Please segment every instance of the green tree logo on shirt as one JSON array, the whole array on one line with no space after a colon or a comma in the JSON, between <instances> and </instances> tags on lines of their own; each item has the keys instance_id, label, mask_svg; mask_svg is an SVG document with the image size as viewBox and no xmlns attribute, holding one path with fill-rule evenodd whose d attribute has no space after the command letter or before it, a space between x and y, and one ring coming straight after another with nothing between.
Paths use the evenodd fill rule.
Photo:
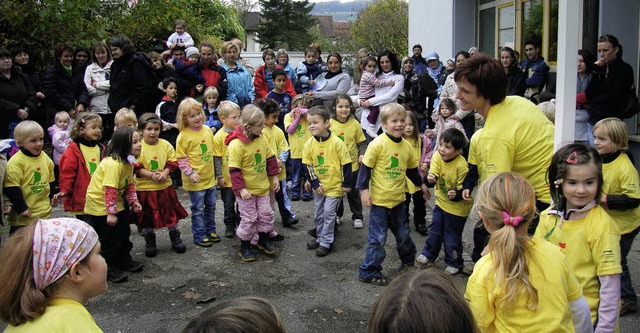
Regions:
<instances>
[{"instance_id":1,"label":"green tree logo on shirt","mask_svg":"<svg viewBox=\"0 0 640 333\"><path fill-rule=\"evenodd\" d=\"M150 160L150 171L157 171L159 168L158 156L154 156L152 160Z\"/></svg>"},{"instance_id":2,"label":"green tree logo on shirt","mask_svg":"<svg viewBox=\"0 0 640 333\"><path fill-rule=\"evenodd\" d=\"M447 194L448 191L446 187L445 175L443 172L440 176L440 178L438 181L438 186L440 189L442 193Z\"/></svg>"},{"instance_id":3,"label":"green tree logo on shirt","mask_svg":"<svg viewBox=\"0 0 640 333\"><path fill-rule=\"evenodd\" d=\"M260 149L257 149L254 155L255 163L254 171L257 173L261 173L265 172L266 168L266 166L263 160L262 154Z\"/></svg>"},{"instance_id":4,"label":"green tree logo on shirt","mask_svg":"<svg viewBox=\"0 0 640 333\"><path fill-rule=\"evenodd\" d=\"M296 128L296 135L299 137L303 137L305 133L302 129L302 124L298 124Z\"/></svg>"},{"instance_id":5,"label":"green tree logo on shirt","mask_svg":"<svg viewBox=\"0 0 640 333\"><path fill-rule=\"evenodd\" d=\"M342 132L338 134L338 137L344 142L345 140L345 136L344 132Z\"/></svg>"},{"instance_id":6,"label":"green tree logo on shirt","mask_svg":"<svg viewBox=\"0 0 640 333\"><path fill-rule=\"evenodd\" d=\"M45 187L45 186L48 187L49 185L45 183L45 184L41 183L42 177L42 175L40 171L40 168L37 168L33 173L34 182L31 184L30 188L32 193L34 194L41 193Z\"/></svg>"},{"instance_id":7,"label":"green tree logo on shirt","mask_svg":"<svg viewBox=\"0 0 640 333\"><path fill-rule=\"evenodd\" d=\"M205 140L202 140L200 144L199 144L201 151L202 154L205 154L208 150L208 148L205 142Z\"/></svg>"},{"instance_id":8,"label":"green tree logo on shirt","mask_svg":"<svg viewBox=\"0 0 640 333\"><path fill-rule=\"evenodd\" d=\"M97 164L95 160L95 158L92 158L90 162L89 160L89 171L90 175L91 175L95 172L97 168Z\"/></svg>"},{"instance_id":9,"label":"green tree logo on shirt","mask_svg":"<svg viewBox=\"0 0 640 333\"><path fill-rule=\"evenodd\" d=\"M255 164L258 165L262 162L262 155L260 154L260 150L257 150L255 154L254 155L255 160Z\"/></svg>"},{"instance_id":10,"label":"green tree logo on shirt","mask_svg":"<svg viewBox=\"0 0 640 333\"><path fill-rule=\"evenodd\" d=\"M390 167L390 169L394 169L398 167L399 165L398 153L395 153L393 157L392 155L390 161L391 162Z\"/></svg>"},{"instance_id":11,"label":"green tree logo on shirt","mask_svg":"<svg viewBox=\"0 0 640 333\"><path fill-rule=\"evenodd\" d=\"M38 184L41 180L41 175L40 168L37 168L33 175L34 180L33 185L34 185Z\"/></svg>"},{"instance_id":12,"label":"green tree logo on shirt","mask_svg":"<svg viewBox=\"0 0 640 333\"><path fill-rule=\"evenodd\" d=\"M324 152L320 152L319 155L317 155L318 166L323 166L325 162L324 159Z\"/></svg>"}]
</instances>

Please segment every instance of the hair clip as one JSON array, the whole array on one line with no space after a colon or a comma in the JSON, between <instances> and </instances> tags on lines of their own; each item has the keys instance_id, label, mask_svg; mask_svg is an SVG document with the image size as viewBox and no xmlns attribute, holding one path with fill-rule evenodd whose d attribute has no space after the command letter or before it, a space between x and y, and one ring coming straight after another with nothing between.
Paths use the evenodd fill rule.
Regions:
<instances>
[{"instance_id":1,"label":"hair clip","mask_svg":"<svg viewBox=\"0 0 640 333\"><path fill-rule=\"evenodd\" d=\"M555 179L554 184L557 190L559 188L563 181L563 180L564 179L560 178L556 180Z\"/></svg>"},{"instance_id":2,"label":"hair clip","mask_svg":"<svg viewBox=\"0 0 640 333\"><path fill-rule=\"evenodd\" d=\"M516 228L523 219L523 217L521 216L517 216L513 217L509 215L506 211L502 211L501 213L503 217L503 221L505 225L510 225Z\"/></svg>"},{"instance_id":3,"label":"hair clip","mask_svg":"<svg viewBox=\"0 0 640 333\"><path fill-rule=\"evenodd\" d=\"M578 163L578 156L576 151L571 152L567 158L566 162L570 164L574 164L574 165Z\"/></svg>"},{"instance_id":4,"label":"hair clip","mask_svg":"<svg viewBox=\"0 0 640 333\"><path fill-rule=\"evenodd\" d=\"M85 119L83 118L81 118L80 121L81 124L84 124L85 123Z\"/></svg>"}]
</instances>

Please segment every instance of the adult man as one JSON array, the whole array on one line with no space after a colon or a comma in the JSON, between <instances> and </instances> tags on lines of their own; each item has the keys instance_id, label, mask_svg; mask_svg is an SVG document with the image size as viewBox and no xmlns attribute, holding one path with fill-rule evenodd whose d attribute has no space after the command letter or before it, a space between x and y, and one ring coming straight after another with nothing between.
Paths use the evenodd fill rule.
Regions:
<instances>
[{"instance_id":1,"label":"adult man","mask_svg":"<svg viewBox=\"0 0 640 333\"><path fill-rule=\"evenodd\" d=\"M413 51L413 55L412 57L414 65L414 73L418 75L418 77L421 77L427 69L427 60L423 57L422 56L422 46L419 44L415 44L412 49Z\"/></svg>"},{"instance_id":2,"label":"adult man","mask_svg":"<svg viewBox=\"0 0 640 333\"><path fill-rule=\"evenodd\" d=\"M475 110L486 120L478 144L478 169L487 175L480 175L480 179L485 179L494 173L511 171L519 173L529 180L535 189L536 197L536 205L539 211L546 209L550 202L550 192L545 178L553 153L554 127L532 102L518 96L506 96L507 77L500 63L496 60L483 54L477 54L458 65L454 76L458 89L456 97L461 103L461 110ZM538 221L533 221L530 226L530 232L534 231Z\"/></svg>"},{"instance_id":3,"label":"adult man","mask_svg":"<svg viewBox=\"0 0 640 333\"><path fill-rule=\"evenodd\" d=\"M533 97L536 101L540 99L535 95L542 90L548 78L548 74L550 69L541 55L541 45L539 40L531 39L525 42L525 50L526 58L520 64L521 69L524 71L526 79L525 84L527 89L525 92L525 97L529 98Z\"/></svg>"}]
</instances>

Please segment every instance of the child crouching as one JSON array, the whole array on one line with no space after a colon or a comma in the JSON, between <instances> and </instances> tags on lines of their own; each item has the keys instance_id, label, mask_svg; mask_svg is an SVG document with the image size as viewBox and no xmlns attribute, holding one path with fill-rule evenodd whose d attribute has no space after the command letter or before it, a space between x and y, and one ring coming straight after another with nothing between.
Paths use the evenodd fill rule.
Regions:
<instances>
[{"instance_id":1,"label":"child crouching","mask_svg":"<svg viewBox=\"0 0 640 333\"><path fill-rule=\"evenodd\" d=\"M273 230L274 220L274 213L270 201L270 187L276 191L279 189L278 168L277 160L266 139L261 135L264 124L264 112L254 105L247 105L242 112L241 125L228 135L224 142L228 147L230 178L240 214L240 224L236 233L241 242L240 256L244 262L256 261L256 254L251 248L250 242L257 230L259 235L258 248L269 255L274 255L278 248L269 241L269 232Z\"/></svg>"}]
</instances>

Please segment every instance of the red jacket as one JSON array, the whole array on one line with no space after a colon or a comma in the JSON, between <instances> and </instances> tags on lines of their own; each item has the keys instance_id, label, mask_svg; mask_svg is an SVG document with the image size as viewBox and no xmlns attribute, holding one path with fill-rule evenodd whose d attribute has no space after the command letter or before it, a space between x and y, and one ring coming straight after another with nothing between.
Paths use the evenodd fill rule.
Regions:
<instances>
[{"instance_id":1,"label":"red jacket","mask_svg":"<svg viewBox=\"0 0 640 333\"><path fill-rule=\"evenodd\" d=\"M63 199L64 211L83 211L85 204L87 191L91 178L85 162L85 159L75 141L72 141L61 157L59 164L59 191L67 194ZM98 144L100 148L100 159L104 159L104 145ZM97 161L96 166L101 161Z\"/></svg>"},{"instance_id":2,"label":"red jacket","mask_svg":"<svg viewBox=\"0 0 640 333\"><path fill-rule=\"evenodd\" d=\"M268 87L267 78L266 67L263 65L258 68L255 72L254 83L256 99L266 98L270 91ZM292 98L297 95L295 91L292 83L285 71L286 81L284 91L288 93ZM281 69L281 67L276 64L276 69Z\"/></svg>"}]
</instances>

